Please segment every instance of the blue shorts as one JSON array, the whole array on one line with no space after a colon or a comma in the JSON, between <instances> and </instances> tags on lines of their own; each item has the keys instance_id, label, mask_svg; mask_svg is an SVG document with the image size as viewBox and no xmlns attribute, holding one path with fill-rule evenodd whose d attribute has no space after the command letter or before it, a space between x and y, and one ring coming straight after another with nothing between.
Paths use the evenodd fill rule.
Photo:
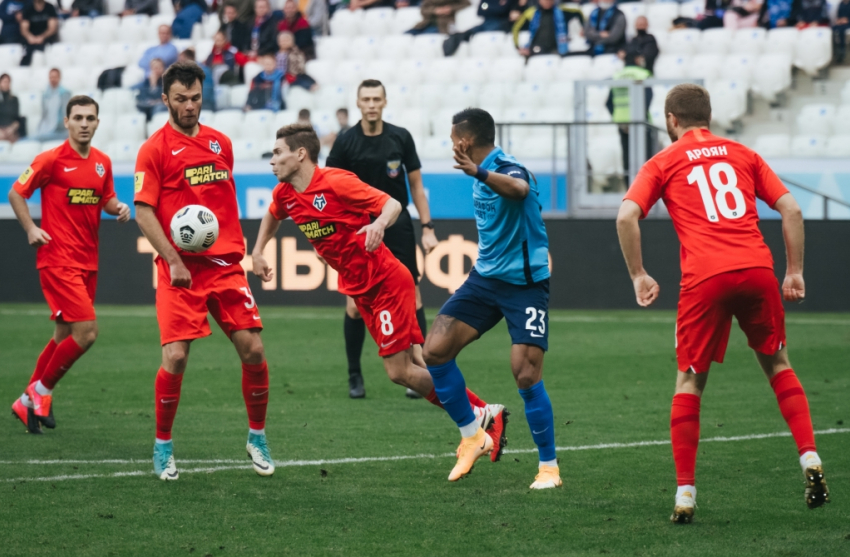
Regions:
<instances>
[{"instance_id":1,"label":"blue shorts","mask_svg":"<svg viewBox=\"0 0 850 557\"><path fill-rule=\"evenodd\" d=\"M483 277L474 268L464 283L441 308L440 314L450 316L471 326L481 335L494 327L504 316L513 344L528 344L538 346L544 350L548 350L548 322L549 278L530 285L517 285L491 278Z\"/></svg>"}]
</instances>

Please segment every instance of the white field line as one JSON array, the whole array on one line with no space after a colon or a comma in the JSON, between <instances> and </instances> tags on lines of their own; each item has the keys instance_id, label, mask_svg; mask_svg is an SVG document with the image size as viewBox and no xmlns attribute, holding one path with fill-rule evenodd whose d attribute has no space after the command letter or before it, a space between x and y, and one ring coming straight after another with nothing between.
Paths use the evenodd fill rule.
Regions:
<instances>
[{"instance_id":1,"label":"white field line","mask_svg":"<svg viewBox=\"0 0 850 557\"><path fill-rule=\"evenodd\" d=\"M311 460L293 460L276 462L276 467L295 467L373 462L384 462L431 459L453 457L453 453L391 456ZM134 476L145 476L153 473L149 470L130 471L101 474L81 474L7 479L3 482L54 481L76 480L94 478L110 478ZM93 465L116 464L149 464L150 460L132 459L107 459L105 460L48 460L0 461L0 464L13 465L89 464ZM183 474L194 473L209 473L226 470L251 469L251 465L244 464L245 460L220 459L206 460L177 460L182 464L188 463L197 464L218 464L218 466L183 469L178 470ZM630 448L665 445L670 445L667 439L626 443L610 443L591 445L556 447L557 452ZM791 437L790 432L785 431L771 433L724 437L701 438L700 442L731 442L783 437ZM816 435L824 435L850 433L850 428L832 428L815 432ZM520 454L537 452L537 448L505 450L505 454Z\"/></svg>"},{"instance_id":2,"label":"white field line","mask_svg":"<svg viewBox=\"0 0 850 557\"><path fill-rule=\"evenodd\" d=\"M616 316L594 315L550 315L550 322L567 323L595 323L672 324L676 321L675 316ZM277 312L273 309L259 312L264 320L290 319L297 320L339 320L339 315L331 314L307 312ZM790 316L786 316L786 323L792 325L846 326L850 326L850 319L828 317L820 318L806 318ZM156 314L153 308L129 308L125 309L102 309L97 311L98 317L124 317L155 318ZM0 310L0 315L7 316L48 316L50 311L39 309L17 309L5 308Z\"/></svg>"}]
</instances>

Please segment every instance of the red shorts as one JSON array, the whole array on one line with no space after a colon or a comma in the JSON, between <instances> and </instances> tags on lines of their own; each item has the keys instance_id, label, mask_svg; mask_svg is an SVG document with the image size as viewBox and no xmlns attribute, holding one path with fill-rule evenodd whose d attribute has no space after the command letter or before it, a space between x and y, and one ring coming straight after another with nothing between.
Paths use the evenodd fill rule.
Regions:
<instances>
[{"instance_id":1,"label":"red shorts","mask_svg":"<svg viewBox=\"0 0 850 557\"><path fill-rule=\"evenodd\" d=\"M386 357L406 350L415 344L422 344L424 340L416 318L415 283L409 270L396 260L396 267L385 279L364 293L353 297L357 307L371 335L379 347L379 356Z\"/></svg>"},{"instance_id":2,"label":"red shorts","mask_svg":"<svg viewBox=\"0 0 850 557\"><path fill-rule=\"evenodd\" d=\"M162 345L181 340L191 340L211 335L207 314L211 313L221 329L229 338L234 331L249 329L263 329L259 313L243 269L239 264L221 266L209 260L184 261L192 277L191 288L180 288L171 286L169 264L157 257L158 276L156 298L156 307Z\"/></svg>"},{"instance_id":3,"label":"red shorts","mask_svg":"<svg viewBox=\"0 0 850 557\"><path fill-rule=\"evenodd\" d=\"M93 305L95 297L97 282L97 272L73 267L46 267L39 269L40 281L44 296L51 311L51 320L59 320L70 323L88 321L94 321L96 317Z\"/></svg>"},{"instance_id":4,"label":"red shorts","mask_svg":"<svg viewBox=\"0 0 850 557\"><path fill-rule=\"evenodd\" d=\"M768 268L751 268L721 273L704 280L692 288L681 292L678 308L676 343L678 366L679 371L692 370L697 373L708 372L712 360L722 364L730 333L732 317L736 317L741 328L747 337L749 346L757 352L770 355L774 354L785 345L785 335L784 312L778 282L772 270Z\"/></svg>"}]
</instances>

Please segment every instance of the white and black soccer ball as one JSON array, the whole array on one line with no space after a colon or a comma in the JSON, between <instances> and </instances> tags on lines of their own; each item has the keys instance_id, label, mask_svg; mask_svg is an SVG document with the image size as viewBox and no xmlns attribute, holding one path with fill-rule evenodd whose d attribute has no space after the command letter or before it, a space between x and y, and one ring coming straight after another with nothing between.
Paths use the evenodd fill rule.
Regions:
<instances>
[{"instance_id":1,"label":"white and black soccer ball","mask_svg":"<svg viewBox=\"0 0 850 557\"><path fill-rule=\"evenodd\" d=\"M172 218L170 226L172 240L178 248L188 252L199 253L209 249L217 240L219 233L219 223L214 213L206 207L199 205L189 205L177 211Z\"/></svg>"}]
</instances>

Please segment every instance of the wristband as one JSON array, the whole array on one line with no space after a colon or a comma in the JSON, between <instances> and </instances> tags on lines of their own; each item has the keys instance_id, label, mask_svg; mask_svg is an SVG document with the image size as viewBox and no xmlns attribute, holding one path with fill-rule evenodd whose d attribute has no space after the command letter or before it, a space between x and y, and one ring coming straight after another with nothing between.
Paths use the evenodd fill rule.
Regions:
<instances>
[{"instance_id":1,"label":"wristband","mask_svg":"<svg viewBox=\"0 0 850 557\"><path fill-rule=\"evenodd\" d=\"M422 223L421 226L423 228L430 228L430 229L434 230L435 227L434 226L433 221L430 221L426 223Z\"/></svg>"},{"instance_id":2,"label":"wristband","mask_svg":"<svg viewBox=\"0 0 850 557\"><path fill-rule=\"evenodd\" d=\"M485 169L480 166L478 166L475 174L474 177L478 180L483 183L486 182L487 179L489 175L489 172Z\"/></svg>"}]
</instances>

